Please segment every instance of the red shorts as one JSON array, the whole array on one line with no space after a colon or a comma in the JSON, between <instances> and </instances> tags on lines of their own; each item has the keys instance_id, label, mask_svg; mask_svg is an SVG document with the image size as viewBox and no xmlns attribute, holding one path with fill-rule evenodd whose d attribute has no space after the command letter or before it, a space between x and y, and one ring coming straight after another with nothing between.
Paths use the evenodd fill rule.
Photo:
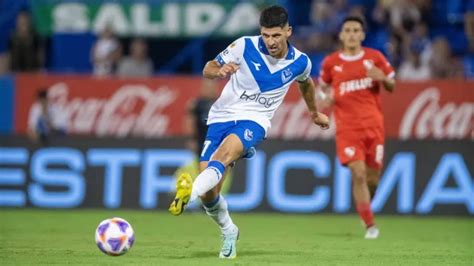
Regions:
<instances>
[{"instance_id":1,"label":"red shorts","mask_svg":"<svg viewBox=\"0 0 474 266\"><path fill-rule=\"evenodd\" d=\"M337 155L342 165L346 165L351 162L359 160L364 161L368 167L376 169L381 169L383 165L384 147L384 132L383 128L377 127L370 128L356 130L340 132L336 132L336 141Z\"/></svg>"}]
</instances>

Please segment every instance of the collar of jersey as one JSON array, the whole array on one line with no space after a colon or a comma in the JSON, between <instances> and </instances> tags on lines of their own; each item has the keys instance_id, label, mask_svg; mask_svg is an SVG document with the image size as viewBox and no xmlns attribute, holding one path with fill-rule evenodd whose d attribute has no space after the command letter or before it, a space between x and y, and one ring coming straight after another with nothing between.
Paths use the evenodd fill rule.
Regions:
<instances>
[{"instance_id":1,"label":"collar of jersey","mask_svg":"<svg viewBox=\"0 0 474 266\"><path fill-rule=\"evenodd\" d=\"M355 55L346 55L341 52L339 53L339 57L344 60L347 61L355 61L360 59L364 56L365 52L363 49L357 54Z\"/></svg>"},{"instance_id":2,"label":"collar of jersey","mask_svg":"<svg viewBox=\"0 0 474 266\"><path fill-rule=\"evenodd\" d=\"M288 51L287 55L285 59L288 60L293 60L295 56L295 51L293 46L288 42L287 41L288 47ZM259 37L258 43L258 47L261 53L262 52L264 54L269 55L269 53L266 47L262 38L263 37Z\"/></svg>"},{"instance_id":3,"label":"collar of jersey","mask_svg":"<svg viewBox=\"0 0 474 266\"><path fill-rule=\"evenodd\" d=\"M253 77L257 84L261 92L265 92L277 89L283 88L284 85L292 81L306 69L309 59L305 56L301 55L286 66L279 69L272 73L265 62L264 56L263 56L261 51L256 47L251 39L247 38L245 41L245 46L243 58L249 67Z\"/></svg>"}]
</instances>

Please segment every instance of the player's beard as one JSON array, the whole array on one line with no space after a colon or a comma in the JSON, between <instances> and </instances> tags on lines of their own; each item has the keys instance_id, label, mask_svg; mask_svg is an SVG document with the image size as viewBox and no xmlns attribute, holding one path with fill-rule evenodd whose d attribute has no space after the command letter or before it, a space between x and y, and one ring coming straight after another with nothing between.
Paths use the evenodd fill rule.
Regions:
<instances>
[{"instance_id":1,"label":"player's beard","mask_svg":"<svg viewBox=\"0 0 474 266\"><path fill-rule=\"evenodd\" d=\"M281 44L278 44L274 46L274 50L270 49L270 47L267 47L267 49L269 53L272 57L279 58L280 58L284 57L285 53L284 48L285 50L285 46Z\"/></svg>"},{"instance_id":2,"label":"player's beard","mask_svg":"<svg viewBox=\"0 0 474 266\"><path fill-rule=\"evenodd\" d=\"M273 49L269 47L268 50L270 54L270 55L275 56L279 55L281 53L281 49L279 49L279 48L276 44Z\"/></svg>"}]
</instances>

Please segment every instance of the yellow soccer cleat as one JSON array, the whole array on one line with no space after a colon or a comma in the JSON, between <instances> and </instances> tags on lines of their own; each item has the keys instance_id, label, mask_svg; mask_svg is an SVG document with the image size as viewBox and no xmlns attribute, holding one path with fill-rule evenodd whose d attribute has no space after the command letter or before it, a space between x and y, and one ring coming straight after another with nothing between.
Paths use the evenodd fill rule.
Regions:
<instances>
[{"instance_id":1,"label":"yellow soccer cleat","mask_svg":"<svg viewBox=\"0 0 474 266\"><path fill-rule=\"evenodd\" d=\"M178 178L176 182L176 194L175 198L168 209L171 214L177 216L183 213L185 208L188 203L189 202L192 190L192 184L193 182L191 176L187 173L182 173Z\"/></svg>"}]
</instances>

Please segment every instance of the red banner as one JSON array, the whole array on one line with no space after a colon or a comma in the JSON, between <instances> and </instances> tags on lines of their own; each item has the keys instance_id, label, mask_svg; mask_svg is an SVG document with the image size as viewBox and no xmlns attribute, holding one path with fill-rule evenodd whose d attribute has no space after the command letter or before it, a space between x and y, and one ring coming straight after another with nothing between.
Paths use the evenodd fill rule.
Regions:
<instances>
[{"instance_id":1,"label":"red banner","mask_svg":"<svg viewBox=\"0 0 474 266\"><path fill-rule=\"evenodd\" d=\"M147 79L98 79L87 76L41 75L25 75L17 75L16 84L16 96L15 127L17 133L24 133L27 129L27 121L38 90L42 88L49 88L49 98L61 113L68 118L68 131L73 134L123 137L127 136L154 137L183 135L184 131L184 119L187 104L200 94L201 78L188 76L164 76ZM423 139L427 138L444 139L474 139L473 127L474 123L474 83L463 81L434 81L419 83L398 83L394 94L383 93L382 97L387 137L406 139ZM282 105L274 116L269 137L289 139L294 138L307 139L332 138L334 134L334 125L331 130L323 131L312 124L306 111L306 107L296 87L292 87Z\"/></svg>"}]
</instances>

